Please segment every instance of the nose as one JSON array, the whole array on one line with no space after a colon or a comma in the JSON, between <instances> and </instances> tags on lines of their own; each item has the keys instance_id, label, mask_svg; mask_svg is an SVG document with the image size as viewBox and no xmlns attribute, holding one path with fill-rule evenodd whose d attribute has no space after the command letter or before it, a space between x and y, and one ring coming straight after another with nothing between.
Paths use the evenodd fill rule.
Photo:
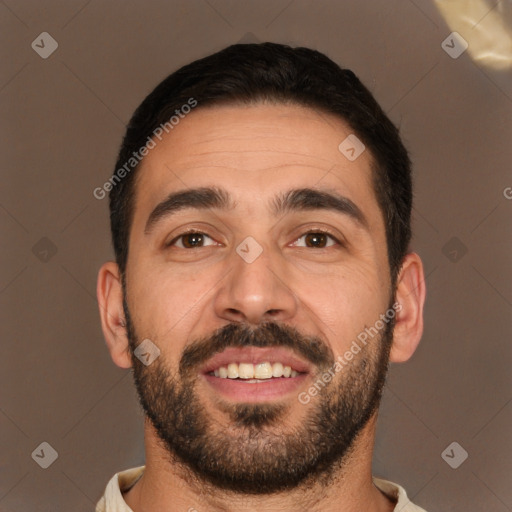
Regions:
<instances>
[{"instance_id":1,"label":"nose","mask_svg":"<svg viewBox=\"0 0 512 512\"><path fill-rule=\"evenodd\" d=\"M266 321L284 322L296 316L298 300L287 278L285 268L272 259L269 249L264 249L254 261L247 260L234 251L230 258L231 271L222 282L222 285L215 296L214 303L215 312L217 316L231 322L241 322L256 325Z\"/></svg>"}]
</instances>

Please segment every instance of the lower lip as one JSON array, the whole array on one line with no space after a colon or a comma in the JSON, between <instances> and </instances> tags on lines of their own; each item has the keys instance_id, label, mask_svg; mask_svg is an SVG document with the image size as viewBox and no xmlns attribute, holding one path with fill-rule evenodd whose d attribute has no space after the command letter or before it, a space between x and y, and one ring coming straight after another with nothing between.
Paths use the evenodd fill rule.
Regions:
<instances>
[{"instance_id":1,"label":"lower lip","mask_svg":"<svg viewBox=\"0 0 512 512\"><path fill-rule=\"evenodd\" d=\"M283 398L292 393L298 393L307 375L301 374L295 377L288 377L274 378L251 383L241 379L220 378L208 374L203 376L208 384L218 393L231 400L242 402L257 402L268 401Z\"/></svg>"}]
</instances>

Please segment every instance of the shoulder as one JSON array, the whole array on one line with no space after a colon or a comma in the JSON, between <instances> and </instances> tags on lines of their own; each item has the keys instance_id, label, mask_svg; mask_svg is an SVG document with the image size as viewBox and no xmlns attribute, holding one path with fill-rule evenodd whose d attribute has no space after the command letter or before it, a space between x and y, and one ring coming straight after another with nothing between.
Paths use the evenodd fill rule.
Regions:
<instances>
[{"instance_id":1,"label":"shoulder","mask_svg":"<svg viewBox=\"0 0 512 512\"><path fill-rule=\"evenodd\" d=\"M133 512L126 504L121 493L128 491L138 480L143 474L145 466L138 466L140 467L131 468L127 470L116 473L110 480L107 485L104 494L97 504L96 507L95 512L109 512L113 511L120 512Z\"/></svg>"},{"instance_id":2,"label":"shoulder","mask_svg":"<svg viewBox=\"0 0 512 512\"><path fill-rule=\"evenodd\" d=\"M406 512L426 512L424 509L414 504L410 501L404 488L393 482L379 478L373 477L373 482L376 487L389 497L396 501L395 511Z\"/></svg>"}]
</instances>

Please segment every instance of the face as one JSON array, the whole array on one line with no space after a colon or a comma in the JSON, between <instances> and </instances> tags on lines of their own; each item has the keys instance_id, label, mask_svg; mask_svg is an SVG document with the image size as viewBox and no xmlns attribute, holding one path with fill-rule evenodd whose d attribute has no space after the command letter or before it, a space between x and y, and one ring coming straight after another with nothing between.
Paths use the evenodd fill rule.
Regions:
<instances>
[{"instance_id":1,"label":"face","mask_svg":"<svg viewBox=\"0 0 512 512\"><path fill-rule=\"evenodd\" d=\"M299 485L309 478L320 478L345 460L355 439L377 408L386 372L393 322L378 322L392 303L393 292L390 280L383 220L371 183L371 155L366 151L351 162L337 148L352 131L342 120L298 106L255 105L198 109L190 114L146 156L139 171L124 294L128 333L132 350L146 338L159 348L160 356L147 367L134 357L134 374L140 399L147 415L171 457L215 485L245 492L270 492ZM362 331L376 325L381 327L341 369L335 363L342 360Z\"/></svg>"}]
</instances>

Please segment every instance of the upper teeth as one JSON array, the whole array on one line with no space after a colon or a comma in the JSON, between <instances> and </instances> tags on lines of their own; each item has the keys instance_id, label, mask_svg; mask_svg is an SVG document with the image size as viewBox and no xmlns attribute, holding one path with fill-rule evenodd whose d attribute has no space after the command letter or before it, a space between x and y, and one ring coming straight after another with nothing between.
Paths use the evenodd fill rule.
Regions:
<instances>
[{"instance_id":1,"label":"upper teeth","mask_svg":"<svg viewBox=\"0 0 512 512\"><path fill-rule=\"evenodd\" d=\"M214 370L215 377L237 379L235 378L248 379L269 379L273 377L295 377L299 374L289 366L285 366L279 362L272 364L268 362L256 363L258 364L248 363L231 363L226 366L222 366Z\"/></svg>"}]
</instances>

